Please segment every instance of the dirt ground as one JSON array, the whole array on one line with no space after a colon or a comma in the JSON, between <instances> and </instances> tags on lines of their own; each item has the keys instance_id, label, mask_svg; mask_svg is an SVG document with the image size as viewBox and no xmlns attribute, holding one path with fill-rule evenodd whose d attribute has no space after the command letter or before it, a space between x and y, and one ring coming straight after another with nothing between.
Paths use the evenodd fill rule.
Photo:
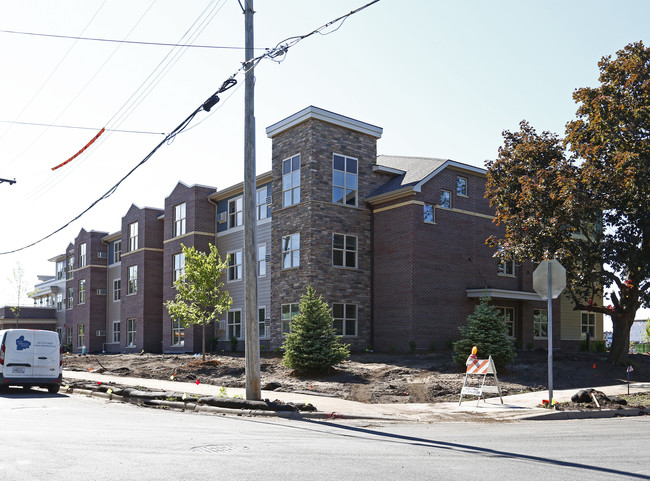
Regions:
<instances>
[{"instance_id":1,"label":"dirt ground","mask_svg":"<svg viewBox=\"0 0 650 481\"><path fill-rule=\"evenodd\" d=\"M314 377L299 376L282 365L282 357L264 352L260 360L262 390L315 393L368 403L424 403L457 401L465 378L464 371L453 364L450 352L398 354L367 353L353 354L350 359L337 366L330 375ZM245 362L243 354L234 353L208 354L205 363L192 355L160 354L132 354L64 354L64 368L69 370L101 372L118 376L124 376L184 381L192 381L229 387L245 387ZM553 383L555 389L576 389L625 383L627 379L626 368L606 363L606 353L554 353L553 362ZM546 390L548 357L545 351L519 352L512 366L497 373L503 395ZM650 354L634 354L629 357L633 367L630 380L650 382ZM481 377L476 375L471 380L475 386ZM486 384L494 382L489 375Z\"/></svg>"}]
</instances>

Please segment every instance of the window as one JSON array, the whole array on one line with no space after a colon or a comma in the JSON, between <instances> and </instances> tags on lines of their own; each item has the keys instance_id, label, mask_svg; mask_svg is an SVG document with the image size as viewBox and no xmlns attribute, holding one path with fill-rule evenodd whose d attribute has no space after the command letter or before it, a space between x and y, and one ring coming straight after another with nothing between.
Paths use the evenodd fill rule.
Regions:
<instances>
[{"instance_id":1,"label":"window","mask_svg":"<svg viewBox=\"0 0 650 481\"><path fill-rule=\"evenodd\" d=\"M291 333L291 322L294 317L299 314L299 303L293 303L291 304L283 304L281 307L281 320L282 334Z\"/></svg>"},{"instance_id":2,"label":"window","mask_svg":"<svg viewBox=\"0 0 650 481\"><path fill-rule=\"evenodd\" d=\"M258 244L257 261L257 273L259 277L266 277L266 244Z\"/></svg>"},{"instance_id":3,"label":"window","mask_svg":"<svg viewBox=\"0 0 650 481\"><path fill-rule=\"evenodd\" d=\"M533 309L533 333L535 339L548 339L548 309Z\"/></svg>"},{"instance_id":4,"label":"window","mask_svg":"<svg viewBox=\"0 0 650 481\"><path fill-rule=\"evenodd\" d=\"M268 338L269 334L268 329L266 329L265 321L266 317L266 308L261 306L258 310L258 314L259 336L260 339Z\"/></svg>"},{"instance_id":5,"label":"window","mask_svg":"<svg viewBox=\"0 0 650 481\"><path fill-rule=\"evenodd\" d=\"M183 235L186 233L186 203L182 203L173 207L173 236L175 237Z\"/></svg>"},{"instance_id":6,"label":"window","mask_svg":"<svg viewBox=\"0 0 650 481\"><path fill-rule=\"evenodd\" d=\"M85 327L82 323L78 325L78 329L77 336L78 336L77 341L77 347L81 348L81 347L85 346Z\"/></svg>"},{"instance_id":7,"label":"window","mask_svg":"<svg viewBox=\"0 0 650 481\"><path fill-rule=\"evenodd\" d=\"M135 251L138 247L138 221L133 223L129 224L128 229L129 236L128 240L129 244L129 251Z\"/></svg>"},{"instance_id":8,"label":"window","mask_svg":"<svg viewBox=\"0 0 650 481\"><path fill-rule=\"evenodd\" d=\"M515 312L514 308L510 307L497 307L503 319L506 326L506 335L510 338L514 338L516 334L515 327Z\"/></svg>"},{"instance_id":9,"label":"window","mask_svg":"<svg viewBox=\"0 0 650 481\"><path fill-rule=\"evenodd\" d=\"M293 235L282 237L282 263L283 269L298 267L300 264L300 234L291 234Z\"/></svg>"},{"instance_id":10,"label":"window","mask_svg":"<svg viewBox=\"0 0 650 481\"><path fill-rule=\"evenodd\" d=\"M120 301L121 297L121 279L115 279L113 282L113 301Z\"/></svg>"},{"instance_id":11,"label":"window","mask_svg":"<svg viewBox=\"0 0 650 481\"><path fill-rule=\"evenodd\" d=\"M83 279L79 281L79 283L78 304L84 304L86 301L86 281L87 280Z\"/></svg>"},{"instance_id":12,"label":"window","mask_svg":"<svg viewBox=\"0 0 650 481\"><path fill-rule=\"evenodd\" d=\"M127 321L127 347L135 347L136 343L136 336L137 320L134 318L128 318Z\"/></svg>"},{"instance_id":13,"label":"window","mask_svg":"<svg viewBox=\"0 0 650 481\"><path fill-rule=\"evenodd\" d=\"M184 329L179 321L175 320L172 320L172 346L176 346L179 347L184 346Z\"/></svg>"},{"instance_id":14,"label":"window","mask_svg":"<svg viewBox=\"0 0 650 481\"><path fill-rule=\"evenodd\" d=\"M132 295L137 293L137 265L128 267L128 280L127 295Z\"/></svg>"},{"instance_id":15,"label":"window","mask_svg":"<svg viewBox=\"0 0 650 481\"><path fill-rule=\"evenodd\" d=\"M258 189L256 193L256 219L259 220L264 219L268 217L267 198L267 189L265 186L264 188Z\"/></svg>"},{"instance_id":16,"label":"window","mask_svg":"<svg viewBox=\"0 0 650 481\"><path fill-rule=\"evenodd\" d=\"M115 343L120 343L120 321L113 321L112 326L112 342Z\"/></svg>"},{"instance_id":17,"label":"window","mask_svg":"<svg viewBox=\"0 0 650 481\"><path fill-rule=\"evenodd\" d=\"M73 307L74 290L71 286L67 291L67 309L72 309Z\"/></svg>"},{"instance_id":18,"label":"window","mask_svg":"<svg viewBox=\"0 0 650 481\"><path fill-rule=\"evenodd\" d=\"M242 279L242 250L232 252L228 253L227 257L228 271L228 281L238 281Z\"/></svg>"},{"instance_id":19,"label":"window","mask_svg":"<svg viewBox=\"0 0 650 481\"><path fill-rule=\"evenodd\" d=\"M84 243L79 246L79 268L85 267L87 265L86 248L86 243Z\"/></svg>"},{"instance_id":20,"label":"window","mask_svg":"<svg viewBox=\"0 0 650 481\"><path fill-rule=\"evenodd\" d=\"M595 328L596 326L596 322L595 313L583 311L581 313L581 334L582 338L586 338L586 334L589 333L591 338L594 339L596 332Z\"/></svg>"},{"instance_id":21,"label":"window","mask_svg":"<svg viewBox=\"0 0 650 481\"><path fill-rule=\"evenodd\" d=\"M332 249L332 261L334 266L356 268L357 266L357 237L355 236L339 234L333 234Z\"/></svg>"},{"instance_id":22,"label":"window","mask_svg":"<svg viewBox=\"0 0 650 481\"><path fill-rule=\"evenodd\" d=\"M69 344L71 348L72 347L73 337L73 328L71 327L66 327L66 344Z\"/></svg>"},{"instance_id":23,"label":"window","mask_svg":"<svg viewBox=\"0 0 650 481\"><path fill-rule=\"evenodd\" d=\"M69 256L67 262L67 272L66 279L73 279L74 277L74 256Z\"/></svg>"},{"instance_id":24,"label":"window","mask_svg":"<svg viewBox=\"0 0 650 481\"><path fill-rule=\"evenodd\" d=\"M430 204L424 204L423 220L427 223L435 223L435 215L434 206Z\"/></svg>"},{"instance_id":25,"label":"window","mask_svg":"<svg viewBox=\"0 0 650 481\"><path fill-rule=\"evenodd\" d=\"M458 176L457 179L456 191L459 196L467 197L467 182L468 182L467 178Z\"/></svg>"},{"instance_id":26,"label":"window","mask_svg":"<svg viewBox=\"0 0 650 481\"><path fill-rule=\"evenodd\" d=\"M180 253L173 256L173 282L176 282L181 276L185 274L185 268L184 270L185 262L184 253Z\"/></svg>"},{"instance_id":27,"label":"window","mask_svg":"<svg viewBox=\"0 0 650 481\"><path fill-rule=\"evenodd\" d=\"M344 336L357 336L357 306L354 304L350 304L334 303L332 309L333 327L337 335Z\"/></svg>"},{"instance_id":28,"label":"window","mask_svg":"<svg viewBox=\"0 0 650 481\"><path fill-rule=\"evenodd\" d=\"M515 276L515 264L514 260L503 260L499 262L498 269L498 275L507 276Z\"/></svg>"},{"instance_id":29,"label":"window","mask_svg":"<svg viewBox=\"0 0 650 481\"><path fill-rule=\"evenodd\" d=\"M227 319L227 338L230 339L232 338L241 339L241 310L232 310L228 312Z\"/></svg>"},{"instance_id":30,"label":"window","mask_svg":"<svg viewBox=\"0 0 650 481\"><path fill-rule=\"evenodd\" d=\"M121 260L121 241L119 240L114 242L113 247L113 254L114 263L120 262Z\"/></svg>"},{"instance_id":31,"label":"window","mask_svg":"<svg viewBox=\"0 0 650 481\"><path fill-rule=\"evenodd\" d=\"M283 207L291 206L300 202L300 156L299 154L284 160L283 161L282 193L283 203Z\"/></svg>"},{"instance_id":32,"label":"window","mask_svg":"<svg viewBox=\"0 0 650 481\"><path fill-rule=\"evenodd\" d=\"M358 163L357 159L335 154L333 156L333 179L332 202L353 206L357 206L358 176Z\"/></svg>"},{"instance_id":33,"label":"window","mask_svg":"<svg viewBox=\"0 0 650 481\"><path fill-rule=\"evenodd\" d=\"M59 292L56 296L56 307L57 311L62 311L63 309L63 293Z\"/></svg>"},{"instance_id":34,"label":"window","mask_svg":"<svg viewBox=\"0 0 650 481\"><path fill-rule=\"evenodd\" d=\"M450 209L451 207L451 192L447 190L441 190L440 201L440 207Z\"/></svg>"},{"instance_id":35,"label":"window","mask_svg":"<svg viewBox=\"0 0 650 481\"><path fill-rule=\"evenodd\" d=\"M56 279L61 281L64 277L65 267L65 261L60 261L56 263Z\"/></svg>"},{"instance_id":36,"label":"window","mask_svg":"<svg viewBox=\"0 0 650 481\"><path fill-rule=\"evenodd\" d=\"M228 206L228 219L229 217L228 226L230 228L232 228L243 225L243 199L244 198L240 197L229 201Z\"/></svg>"}]
</instances>

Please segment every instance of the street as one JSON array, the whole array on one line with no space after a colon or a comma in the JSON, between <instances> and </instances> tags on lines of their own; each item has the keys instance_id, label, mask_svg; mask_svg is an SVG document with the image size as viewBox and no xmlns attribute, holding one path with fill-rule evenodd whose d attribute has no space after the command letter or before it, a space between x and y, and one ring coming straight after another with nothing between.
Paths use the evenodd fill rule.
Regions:
<instances>
[{"instance_id":1,"label":"street","mask_svg":"<svg viewBox=\"0 0 650 481\"><path fill-rule=\"evenodd\" d=\"M0 430L4 452L0 458L0 480L88 479L93 480L124 479L151 480L206 479L409 479L503 479L554 480L587 478L591 480L632 479L650 479L650 461L646 451L650 418L644 417L572 421L534 421L507 423L388 424L378 421L320 421L209 415L145 408L76 395L49 395L46 391L11 389L9 393L0 395Z\"/></svg>"}]
</instances>

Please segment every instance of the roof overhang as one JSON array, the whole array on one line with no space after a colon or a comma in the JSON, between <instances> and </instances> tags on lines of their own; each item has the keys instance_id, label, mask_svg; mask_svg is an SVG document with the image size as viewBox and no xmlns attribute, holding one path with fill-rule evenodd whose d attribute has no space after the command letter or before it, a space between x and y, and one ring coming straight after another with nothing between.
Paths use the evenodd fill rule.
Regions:
<instances>
[{"instance_id":1,"label":"roof overhang","mask_svg":"<svg viewBox=\"0 0 650 481\"><path fill-rule=\"evenodd\" d=\"M242 182L211 194L208 198L210 201L215 202L235 195L243 192L244 183ZM272 181L272 171L268 171L261 174L257 175L256 180L256 185L259 186Z\"/></svg>"},{"instance_id":2,"label":"roof overhang","mask_svg":"<svg viewBox=\"0 0 650 481\"><path fill-rule=\"evenodd\" d=\"M319 120L325 122L368 135L378 139L382 137L383 128L363 122L313 106L310 106L266 128L267 137L271 138L299 124L311 119Z\"/></svg>"},{"instance_id":3,"label":"roof overhang","mask_svg":"<svg viewBox=\"0 0 650 481\"><path fill-rule=\"evenodd\" d=\"M499 299L519 300L530 301L544 301L536 292L510 290L489 288L480 288L478 289L466 289L467 297L470 298L476 298L487 297Z\"/></svg>"}]
</instances>

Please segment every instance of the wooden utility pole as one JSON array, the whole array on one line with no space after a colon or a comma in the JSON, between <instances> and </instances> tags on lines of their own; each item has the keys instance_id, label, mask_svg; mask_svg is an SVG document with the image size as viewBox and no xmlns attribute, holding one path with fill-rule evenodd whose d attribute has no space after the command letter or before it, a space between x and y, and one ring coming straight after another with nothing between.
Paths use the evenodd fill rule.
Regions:
<instances>
[{"instance_id":1,"label":"wooden utility pole","mask_svg":"<svg viewBox=\"0 0 650 481\"><path fill-rule=\"evenodd\" d=\"M257 297L257 282L256 207L255 203L256 191L255 129L254 104L254 72L252 60L254 56L253 0L245 0L245 58L246 62L245 81L245 123L244 140L245 144L244 159L244 266L245 312L245 352L246 400L261 400L259 332Z\"/></svg>"}]
</instances>

